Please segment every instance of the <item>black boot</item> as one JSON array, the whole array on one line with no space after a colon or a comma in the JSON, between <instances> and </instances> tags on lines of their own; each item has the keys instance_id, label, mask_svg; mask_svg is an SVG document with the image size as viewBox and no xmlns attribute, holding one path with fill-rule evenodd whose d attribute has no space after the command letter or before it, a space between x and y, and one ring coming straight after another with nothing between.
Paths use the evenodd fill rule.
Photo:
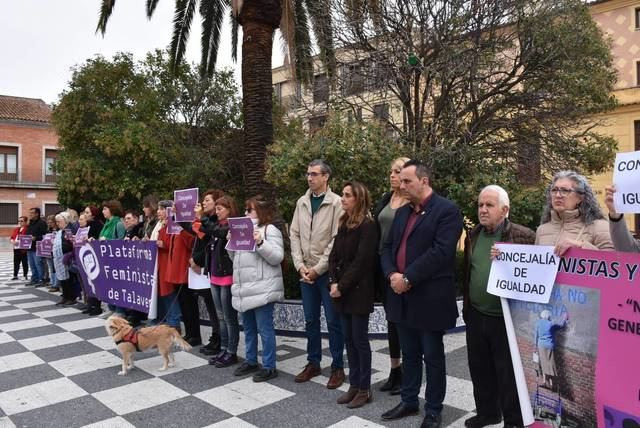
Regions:
<instances>
[{"instance_id":1,"label":"black boot","mask_svg":"<svg viewBox=\"0 0 640 428\"><path fill-rule=\"evenodd\" d=\"M389 391L393 395L399 394L402 386L402 370L401 366L391 369L390 374L388 378L384 384L379 388L380 391L385 392Z\"/></svg>"}]
</instances>

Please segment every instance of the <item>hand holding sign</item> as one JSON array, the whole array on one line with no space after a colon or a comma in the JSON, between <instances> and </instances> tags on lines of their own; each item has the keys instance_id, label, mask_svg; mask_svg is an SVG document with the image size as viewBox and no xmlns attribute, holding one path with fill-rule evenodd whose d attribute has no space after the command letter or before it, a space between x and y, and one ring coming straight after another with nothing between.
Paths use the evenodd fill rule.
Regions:
<instances>
[{"instance_id":1,"label":"hand holding sign","mask_svg":"<svg viewBox=\"0 0 640 428\"><path fill-rule=\"evenodd\" d=\"M228 218L229 226L229 230L230 238L227 243L226 248L227 250L238 251L255 251L256 242L253 238L253 223L251 218L247 217L241 217L237 218Z\"/></svg>"},{"instance_id":2,"label":"hand holding sign","mask_svg":"<svg viewBox=\"0 0 640 428\"><path fill-rule=\"evenodd\" d=\"M195 210L196 205L198 202L198 195L199 191L197 188L178 190L174 191L175 215L175 222L190 222L196 219Z\"/></svg>"}]
</instances>

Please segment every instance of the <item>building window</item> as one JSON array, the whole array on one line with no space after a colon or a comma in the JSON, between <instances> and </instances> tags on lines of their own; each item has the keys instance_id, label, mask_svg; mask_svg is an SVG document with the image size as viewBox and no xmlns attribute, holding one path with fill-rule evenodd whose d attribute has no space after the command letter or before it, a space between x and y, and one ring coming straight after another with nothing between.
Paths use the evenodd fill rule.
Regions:
<instances>
[{"instance_id":1,"label":"building window","mask_svg":"<svg viewBox=\"0 0 640 428\"><path fill-rule=\"evenodd\" d=\"M311 133L315 132L322 128L325 125L326 121L326 116L322 115L323 116L315 116L310 118L309 121L309 129Z\"/></svg>"},{"instance_id":2,"label":"building window","mask_svg":"<svg viewBox=\"0 0 640 428\"><path fill-rule=\"evenodd\" d=\"M46 217L50 215L54 215L62 211L63 211L63 207L59 204L49 203L45 203L44 208L44 216Z\"/></svg>"},{"instance_id":3,"label":"building window","mask_svg":"<svg viewBox=\"0 0 640 428\"><path fill-rule=\"evenodd\" d=\"M636 7L638 8L635 8L635 29L640 30L640 7Z\"/></svg>"},{"instance_id":4,"label":"building window","mask_svg":"<svg viewBox=\"0 0 640 428\"><path fill-rule=\"evenodd\" d=\"M355 63L344 66L342 79L343 83L342 91L344 96L356 95L364 91L364 82L363 67L361 63Z\"/></svg>"},{"instance_id":5,"label":"building window","mask_svg":"<svg viewBox=\"0 0 640 428\"><path fill-rule=\"evenodd\" d=\"M19 215L19 203L0 203L0 225L16 225L18 224L17 220Z\"/></svg>"},{"instance_id":6,"label":"building window","mask_svg":"<svg viewBox=\"0 0 640 428\"><path fill-rule=\"evenodd\" d=\"M282 90L283 82L280 82L273 85L274 95L274 97L278 103L282 104Z\"/></svg>"},{"instance_id":7,"label":"building window","mask_svg":"<svg viewBox=\"0 0 640 428\"><path fill-rule=\"evenodd\" d=\"M637 61L636 64L636 78L637 80L636 85L639 86L640 86L640 61Z\"/></svg>"},{"instance_id":8,"label":"building window","mask_svg":"<svg viewBox=\"0 0 640 428\"><path fill-rule=\"evenodd\" d=\"M393 78L393 70L391 66L383 62L376 61L370 64L370 69L368 82L369 90L380 90L384 89L388 87Z\"/></svg>"},{"instance_id":9,"label":"building window","mask_svg":"<svg viewBox=\"0 0 640 428\"><path fill-rule=\"evenodd\" d=\"M51 150L47 149L45 152L45 182L55 182L57 173L53 169L54 164L57 157L57 150Z\"/></svg>"},{"instance_id":10,"label":"building window","mask_svg":"<svg viewBox=\"0 0 640 428\"><path fill-rule=\"evenodd\" d=\"M386 103L381 103L383 104L378 104L374 105L373 111L373 115L375 119L386 122L389 118L389 105Z\"/></svg>"},{"instance_id":11,"label":"building window","mask_svg":"<svg viewBox=\"0 0 640 428\"><path fill-rule=\"evenodd\" d=\"M329 102L329 88L328 79L326 74L319 74L314 77L313 86L313 103Z\"/></svg>"},{"instance_id":12,"label":"building window","mask_svg":"<svg viewBox=\"0 0 640 428\"><path fill-rule=\"evenodd\" d=\"M18 177L18 147L0 146L0 180L9 181L17 181Z\"/></svg>"},{"instance_id":13,"label":"building window","mask_svg":"<svg viewBox=\"0 0 640 428\"><path fill-rule=\"evenodd\" d=\"M347 119L349 123L353 123L354 121L361 122L362 122L362 107L357 107L353 108L350 108L347 112Z\"/></svg>"}]
</instances>

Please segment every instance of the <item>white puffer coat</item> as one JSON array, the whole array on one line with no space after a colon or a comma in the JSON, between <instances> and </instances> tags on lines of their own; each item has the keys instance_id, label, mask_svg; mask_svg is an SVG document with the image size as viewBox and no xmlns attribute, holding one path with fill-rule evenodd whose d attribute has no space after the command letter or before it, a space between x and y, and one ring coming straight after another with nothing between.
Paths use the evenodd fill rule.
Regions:
<instances>
[{"instance_id":1,"label":"white puffer coat","mask_svg":"<svg viewBox=\"0 0 640 428\"><path fill-rule=\"evenodd\" d=\"M272 225L258 226L255 229L260 231L264 239L261 245L257 247L255 252L228 252L233 261L233 284L231 288L233 306L237 311L242 312L260 307L270 303L284 300L284 288L281 264L284 257L284 248L282 235L278 228Z\"/></svg>"}]
</instances>

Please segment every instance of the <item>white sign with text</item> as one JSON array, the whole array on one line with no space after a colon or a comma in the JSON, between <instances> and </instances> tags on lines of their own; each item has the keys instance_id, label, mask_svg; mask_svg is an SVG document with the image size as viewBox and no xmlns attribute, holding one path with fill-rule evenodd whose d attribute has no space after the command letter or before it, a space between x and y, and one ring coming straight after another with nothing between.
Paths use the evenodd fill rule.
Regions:
<instances>
[{"instance_id":1,"label":"white sign with text","mask_svg":"<svg viewBox=\"0 0 640 428\"><path fill-rule=\"evenodd\" d=\"M614 204L615 208L618 213L640 213L640 151L634 152L618 153L615 160L613 176L613 182L616 188L614 195Z\"/></svg>"},{"instance_id":2,"label":"white sign with text","mask_svg":"<svg viewBox=\"0 0 640 428\"><path fill-rule=\"evenodd\" d=\"M493 260L487 285L487 292L497 296L512 299L547 304L550 298L557 272L559 258L555 255L553 246L525 245L498 243L494 244L501 253Z\"/></svg>"}]
</instances>

